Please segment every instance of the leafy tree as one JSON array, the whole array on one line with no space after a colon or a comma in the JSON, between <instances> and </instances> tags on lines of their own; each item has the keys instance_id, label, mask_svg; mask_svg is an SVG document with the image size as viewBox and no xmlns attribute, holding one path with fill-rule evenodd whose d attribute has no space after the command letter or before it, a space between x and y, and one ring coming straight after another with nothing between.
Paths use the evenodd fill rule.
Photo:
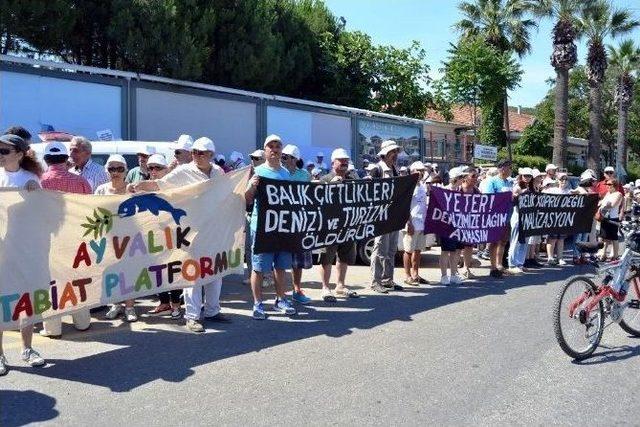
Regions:
<instances>
[{"instance_id":1,"label":"leafy tree","mask_svg":"<svg viewBox=\"0 0 640 427\"><path fill-rule=\"evenodd\" d=\"M550 159L552 154L552 149L549 143L552 139L553 135L553 128L541 121L535 121L533 124L525 128L520 138L514 146L514 153L518 155L526 155L543 157L546 159Z\"/></svg>"}]
</instances>

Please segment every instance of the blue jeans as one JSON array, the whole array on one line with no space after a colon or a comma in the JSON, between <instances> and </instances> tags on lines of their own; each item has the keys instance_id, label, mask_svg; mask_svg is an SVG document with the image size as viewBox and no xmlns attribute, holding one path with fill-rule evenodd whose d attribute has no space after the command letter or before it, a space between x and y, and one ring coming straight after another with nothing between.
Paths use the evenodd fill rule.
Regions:
<instances>
[{"instance_id":1,"label":"blue jeans","mask_svg":"<svg viewBox=\"0 0 640 427\"><path fill-rule=\"evenodd\" d=\"M589 240L590 233L580 233L575 236L575 243L584 242L588 242ZM577 250L577 245L573 244L573 258L579 258L581 257L581 253Z\"/></svg>"}]
</instances>

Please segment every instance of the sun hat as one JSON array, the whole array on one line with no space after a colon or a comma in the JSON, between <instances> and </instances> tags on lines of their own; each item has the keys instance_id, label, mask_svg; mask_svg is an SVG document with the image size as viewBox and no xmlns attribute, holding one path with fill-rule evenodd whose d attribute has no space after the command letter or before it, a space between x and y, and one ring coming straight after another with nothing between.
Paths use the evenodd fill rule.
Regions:
<instances>
[{"instance_id":1,"label":"sun hat","mask_svg":"<svg viewBox=\"0 0 640 427\"><path fill-rule=\"evenodd\" d=\"M150 156L147 162L148 165L154 164L166 167L168 164L164 156L160 154L155 154Z\"/></svg>"},{"instance_id":2,"label":"sun hat","mask_svg":"<svg viewBox=\"0 0 640 427\"><path fill-rule=\"evenodd\" d=\"M299 159L301 158L301 154L299 149L296 145L288 144L283 148L282 153L290 156L296 158L294 159Z\"/></svg>"},{"instance_id":3,"label":"sun hat","mask_svg":"<svg viewBox=\"0 0 640 427\"><path fill-rule=\"evenodd\" d=\"M173 146L174 150L179 150L190 151L193 144L193 139L190 135L184 134L182 134L174 144Z\"/></svg>"},{"instance_id":4,"label":"sun hat","mask_svg":"<svg viewBox=\"0 0 640 427\"><path fill-rule=\"evenodd\" d=\"M109 170L108 169L109 164L114 163L118 163L122 164L125 168L126 171L128 168L125 158L122 155L118 154L113 154L108 157L108 158L105 164L105 170Z\"/></svg>"},{"instance_id":5,"label":"sun hat","mask_svg":"<svg viewBox=\"0 0 640 427\"><path fill-rule=\"evenodd\" d=\"M202 151L206 151L215 152L215 145L213 141L209 138L205 137L201 137L194 141L194 142L191 148L193 150Z\"/></svg>"},{"instance_id":6,"label":"sun hat","mask_svg":"<svg viewBox=\"0 0 640 427\"><path fill-rule=\"evenodd\" d=\"M556 165L552 164L547 164L545 168L545 172L547 172L551 170L556 170L558 169Z\"/></svg>"},{"instance_id":7,"label":"sun hat","mask_svg":"<svg viewBox=\"0 0 640 427\"><path fill-rule=\"evenodd\" d=\"M426 167L424 163L420 161L415 161L409 166L410 171L422 171L426 170Z\"/></svg>"},{"instance_id":8,"label":"sun hat","mask_svg":"<svg viewBox=\"0 0 640 427\"><path fill-rule=\"evenodd\" d=\"M380 151L378 152L378 156L383 156L394 150L399 150L400 148L395 141L391 140L386 140L382 142Z\"/></svg>"},{"instance_id":9,"label":"sun hat","mask_svg":"<svg viewBox=\"0 0 640 427\"><path fill-rule=\"evenodd\" d=\"M331 161L333 162L334 160L341 159L350 159L350 157L346 150L342 148L337 148L332 152L331 157Z\"/></svg>"},{"instance_id":10,"label":"sun hat","mask_svg":"<svg viewBox=\"0 0 640 427\"><path fill-rule=\"evenodd\" d=\"M272 142L279 142L282 144L281 138L277 135L275 134L271 134L265 138L264 145L265 149L269 143Z\"/></svg>"},{"instance_id":11,"label":"sun hat","mask_svg":"<svg viewBox=\"0 0 640 427\"><path fill-rule=\"evenodd\" d=\"M530 168L527 167L523 168L519 168L518 171L518 175L528 175L533 176L533 170Z\"/></svg>"},{"instance_id":12,"label":"sun hat","mask_svg":"<svg viewBox=\"0 0 640 427\"><path fill-rule=\"evenodd\" d=\"M1 136L0 137L0 142L16 147L19 151L26 152L29 148L29 144L22 138L16 135L12 134L6 134Z\"/></svg>"},{"instance_id":13,"label":"sun hat","mask_svg":"<svg viewBox=\"0 0 640 427\"><path fill-rule=\"evenodd\" d=\"M244 157L242 153L237 151L233 151L230 155L230 161L234 163L238 162L239 161L244 161Z\"/></svg>"},{"instance_id":14,"label":"sun hat","mask_svg":"<svg viewBox=\"0 0 640 427\"><path fill-rule=\"evenodd\" d=\"M605 167L604 172L615 172L615 171L614 167L610 166L606 166L608 167Z\"/></svg>"},{"instance_id":15,"label":"sun hat","mask_svg":"<svg viewBox=\"0 0 640 427\"><path fill-rule=\"evenodd\" d=\"M137 151L136 150L136 154L142 154L148 156L152 156L150 155L156 154L156 148L152 146L145 145L141 145Z\"/></svg>"},{"instance_id":16,"label":"sun hat","mask_svg":"<svg viewBox=\"0 0 640 427\"><path fill-rule=\"evenodd\" d=\"M69 156L69 151L65 144L59 141L52 141L47 143L44 150L44 155L60 155Z\"/></svg>"},{"instance_id":17,"label":"sun hat","mask_svg":"<svg viewBox=\"0 0 640 427\"><path fill-rule=\"evenodd\" d=\"M249 154L249 157L254 158L264 159L264 150L260 149L258 149Z\"/></svg>"}]
</instances>

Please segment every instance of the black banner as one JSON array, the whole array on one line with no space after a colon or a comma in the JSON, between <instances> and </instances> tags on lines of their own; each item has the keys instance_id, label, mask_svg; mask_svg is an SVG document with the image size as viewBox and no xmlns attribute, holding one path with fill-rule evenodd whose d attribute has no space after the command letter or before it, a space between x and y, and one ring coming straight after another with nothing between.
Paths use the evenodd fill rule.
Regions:
<instances>
[{"instance_id":1,"label":"black banner","mask_svg":"<svg viewBox=\"0 0 640 427\"><path fill-rule=\"evenodd\" d=\"M580 195L535 193L519 195L517 204L519 211L519 236L521 240L527 237L547 234L556 235L572 235L591 231L593 219L597 208L598 200L597 194L584 194Z\"/></svg>"},{"instance_id":2,"label":"black banner","mask_svg":"<svg viewBox=\"0 0 640 427\"><path fill-rule=\"evenodd\" d=\"M418 175L411 175L397 178L352 180L327 184L284 181L260 178L256 196L258 203L258 218L254 249L255 253L283 251L290 252L309 251L349 241L358 241L402 229L409 218L411 200Z\"/></svg>"}]
</instances>

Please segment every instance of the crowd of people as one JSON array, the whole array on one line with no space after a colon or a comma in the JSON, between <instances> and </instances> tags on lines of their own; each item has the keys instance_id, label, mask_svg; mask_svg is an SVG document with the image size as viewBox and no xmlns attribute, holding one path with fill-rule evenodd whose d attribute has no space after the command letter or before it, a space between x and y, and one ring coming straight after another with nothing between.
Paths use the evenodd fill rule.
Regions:
<instances>
[{"instance_id":1,"label":"crowd of people","mask_svg":"<svg viewBox=\"0 0 640 427\"><path fill-rule=\"evenodd\" d=\"M305 162L298 146L284 143L278 135L270 135L265 140L262 148L248 154L251 170L245 194L247 209L246 241L245 248L248 277L244 282L250 285L253 298L252 317L258 321L268 317L263 295L263 286L273 283L276 295L272 310L291 316L297 312L295 304L311 304L313 300L305 294L302 271L314 268L312 252L291 253L285 252L256 253L252 251L257 225L258 201L255 196L260 178L308 182L331 183L351 180L387 178L416 173L419 179L412 196L409 219L403 230L375 237L370 262L371 273L370 290L381 294L430 283L420 275L423 249L436 239L424 227L430 190L434 185L465 193L490 193L511 192L514 198L529 192L561 194L597 193L600 199L597 215L617 220L640 194L640 182L621 186L612 167L605 168L602 180L591 170L584 171L573 186L568 176L551 163L544 170L519 168L514 178L511 162L504 160L490 168L462 165L449 169L446 174L438 170L438 165L419 161L400 168L397 163L401 147L392 140L383 141L378 154L379 162L362 162L362 168L357 170L347 149L339 148L332 151L328 166L321 151L314 161ZM23 127L11 127L0 138L0 187L11 187L34 191L41 188L69 193L105 195L164 190L204 181L245 166L243 153L231 152L228 164L225 157L217 154L214 142L205 136L197 139L182 134L174 144L174 157L170 163L164 156L143 147L137 155L139 165L129 170L125 157L113 153L103 166L93 161L91 143L85 137L73 137L69 147L60 142L47 142L44 152L45 170L30 149L31 135ZM473 271L482 259L489 260L491 278L520 274L528 269L566 265L565 249L571 249L574 265L585 262L573 243L601 239L605 242L602 259L619 257L618 230L615 223L593 221L592 232L573 236L554 235L530 237L522 243L518 238L518 211L514 208L509 226L499 241L475 247L450 238L440 237L440 285L458 285L477 277ZM202 286L158 294L159 303L148 314L169 316L175 320L185 318L188 331L204 332L202 318L215 322L230 322L220 307L221 278ZM347 269L356 262L356 241L321 249L317 270L322 285L321 299L333 304L339 298L357 298L359 294L348 285ZM105 318L134 322L139 319L134 300L126 300L108 307ZM29 366L41 366L46 362L32 347L33 326L25 326L21 331L23 349L21 357ZM62 332L60 317L44 321L39 335L60 339ZM395 257L400 241L403 252L404 278L402 286L394 278ZM91 314L88 309L73 313L75 329L84 330L90 328ZM0 330L0 375L7 373L7 362L2 349L2 334ZM337 271L336 286L331 288L331 276L334 264ZM287 274L291 275L291 294L287 293Z\"/></svg>"}]
</instances>

